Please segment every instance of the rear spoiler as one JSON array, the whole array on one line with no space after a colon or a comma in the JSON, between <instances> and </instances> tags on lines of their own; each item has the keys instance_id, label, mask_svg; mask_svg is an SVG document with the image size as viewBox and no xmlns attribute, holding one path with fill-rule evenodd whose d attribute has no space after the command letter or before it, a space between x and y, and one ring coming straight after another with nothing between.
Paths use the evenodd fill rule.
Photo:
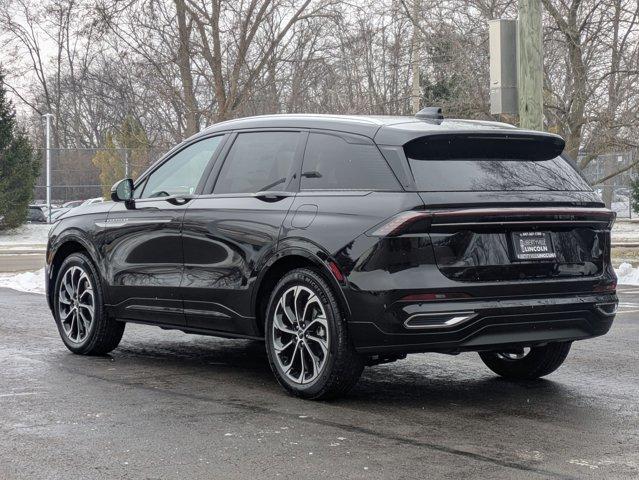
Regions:
<instances>
[{"instance_id":1,"label":"rear spoiler","mask_svg":"<svg viewBox=\"0 0 639 480\"><path fill-rule=\"evenodd\" d=\"M419 160L494 159L540 161L554 159L564 151L565 141L561 137L533 134L503 134L487 133L483 134L473 133L471 134L453 134L431 135L417 138L407 143L404 148L408 157Z\"/></svg>"},{"instance_id":2,"label":"rear spoiler","mask_svg":"<svg viewBox=\"0 0 639 480\"><path fill-rule=\"evenodd\" d=\"M494 141L501 140L532 140L549 144L554 144L559 151L555 156L559 155L566 145L563 138L552 133L512 128L490 128L486 127L476 128L454 128L446 129L444 124L436 129L429 125L424 126L425 122L415 122L382 126L375 135L374 140L378 145L403 146L412 141L419 139L426 139L435 137L468 138L472 137L490 139Z\"/></svg>"}]
</instances>

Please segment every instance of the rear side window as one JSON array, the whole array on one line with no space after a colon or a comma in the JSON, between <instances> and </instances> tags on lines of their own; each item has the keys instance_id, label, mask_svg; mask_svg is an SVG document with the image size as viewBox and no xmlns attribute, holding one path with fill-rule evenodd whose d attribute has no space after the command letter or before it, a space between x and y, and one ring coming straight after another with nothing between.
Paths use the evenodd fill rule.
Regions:
<instances>
[{"instance_id":1,"label":"rear side window","mask_svg":"<svg viewBox=\"0 0 639 480\"><path fill-rule=\"evenodd\" d=\"M311 133L308 139L303 164L301 183L301 190L401 190L399 184L388 165L375 145L350 143L341 137L329 134Z\"/></svg>"},{"instance_id":2,"label":"rear side window","mask_svg":"<svg viewBox=\"0 0 639 480\"><path fill-rule=\"evenodd\" d=\"M237 193L255 193L263 191L284 189L287 185L296 153L300 136L299 132L254 132L239 134L229 152L216 183L214 193L220 194Z\"/></svg>"},{"instance_id":3,"label":"rear side window","mask_svg":"<svg viewBox=\"0 0 639 480\"><path fill-rule=\"evenodd\" d=\"M404 148L419 191L590 191L589 185L570 162L560 156L562 144L553 144L551 140L532 137L519 139L503 138L452 136L422 138L409 143Z\"/></svg>"}]
</instances>

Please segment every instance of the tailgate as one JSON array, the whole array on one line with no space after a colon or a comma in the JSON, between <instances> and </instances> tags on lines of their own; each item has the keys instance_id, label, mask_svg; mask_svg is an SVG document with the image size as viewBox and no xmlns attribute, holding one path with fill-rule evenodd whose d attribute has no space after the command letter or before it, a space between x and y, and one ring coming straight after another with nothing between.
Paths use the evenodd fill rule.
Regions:
<instances>
[{"instance_id":1,"label":"tailgate","mask_svg":"<svg viewBox=\"0 0 639 480\"><path fill-rule=\"evenodd\" d=\"M570 277L591 277L600 275L609 256L610 230L615 214L604 208L552 207L523 208L519 207L490 208L470 208L436 210L431 212L430 234L438 267L445 276L458 281L474 281L525 280Z\"/></svg>"}]
</instances>

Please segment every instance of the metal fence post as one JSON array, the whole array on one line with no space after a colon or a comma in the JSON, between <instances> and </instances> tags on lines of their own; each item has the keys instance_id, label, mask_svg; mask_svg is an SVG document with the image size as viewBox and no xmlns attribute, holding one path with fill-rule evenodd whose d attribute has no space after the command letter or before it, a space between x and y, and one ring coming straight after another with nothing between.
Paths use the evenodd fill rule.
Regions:
<instances>
[{"instance_id":1,"label":"metal fence post","mask_svg":"<svg viewBox=\"0 0 639 480\"><path fill-rule=\"evenodd\" d=\"M48 210L47 215L47 219L48 223L51 223L51 178L50 137L50 121L54 114L48 113L43 115L46 121L46 201Z\"/></svg>"},{"instance_id":2,"label":"metal fence post","mask_svg":"<svg viewBox=\"0 0 639 480\"><path fill-rule=\"evenodd\" d=\"M125 178L129 178L130 176L129 154L129 149L127 148L126 147L124 151L125 159Z\"/></svg>"}]
</instances>

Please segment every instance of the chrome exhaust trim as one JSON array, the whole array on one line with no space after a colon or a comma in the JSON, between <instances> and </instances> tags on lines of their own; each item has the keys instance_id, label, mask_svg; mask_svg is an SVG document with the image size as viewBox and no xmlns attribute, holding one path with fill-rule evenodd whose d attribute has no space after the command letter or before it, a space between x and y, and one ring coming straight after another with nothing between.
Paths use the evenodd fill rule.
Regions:
<instances>
[{"instance_id":1,"label":"chrome exhaust trim","mask_svg":"<svg viewBox=\"0 0 639 480\"><path fill-rule=\"evenodd\" d=\"M617 312L618 302L608 302L606 303L599 303L595 305L596 308L599 313L604 316L614 316Z\"/></svg>"},{"instance_id":2,"label":"chrome exhaust trim","mask_svg":"<svg viewBox=\"0 0 639 480\"><path fill-rule=\"evenodd\" d=\"M427 329L448 328L453 327L468 321L477 316L476 312L470 311L458 311L454 312L446 312L420 313L412 315L404 321L404 327L408 329Z\"/></svg>"}]
</instances>

